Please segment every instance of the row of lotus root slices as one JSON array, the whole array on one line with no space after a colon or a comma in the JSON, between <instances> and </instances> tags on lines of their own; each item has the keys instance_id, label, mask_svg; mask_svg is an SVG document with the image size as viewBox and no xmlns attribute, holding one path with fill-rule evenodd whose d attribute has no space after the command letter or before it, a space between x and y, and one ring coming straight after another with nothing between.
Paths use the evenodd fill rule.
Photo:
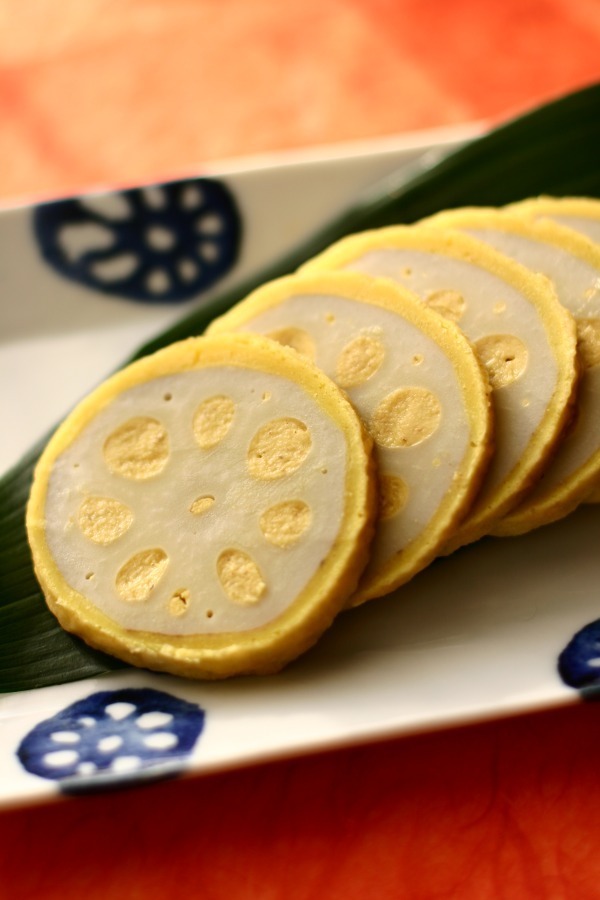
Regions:
<instances>
[{"instance_id":1,"label":"row of lotus root slices","mask_svg":"<svg viewBox=\"0 0 600 900\"><path fill-rule=\"evenodd\" d=\"M193 677L223 677L243 673L276 671L314 643L340 610L395 591L435 559L485 535L518 535L567 515L581 502L596 501L600 484L600 201L539 198L501 209L468 208L444 212L415 225L384 228L344 238L288 277L264 285L209 326L206 336L174 345L123 370L90 395L59 428L38 464L28 511L28 530L36 572L50 608L65 628L131 663Z\"/></svg>"}]
</instances>

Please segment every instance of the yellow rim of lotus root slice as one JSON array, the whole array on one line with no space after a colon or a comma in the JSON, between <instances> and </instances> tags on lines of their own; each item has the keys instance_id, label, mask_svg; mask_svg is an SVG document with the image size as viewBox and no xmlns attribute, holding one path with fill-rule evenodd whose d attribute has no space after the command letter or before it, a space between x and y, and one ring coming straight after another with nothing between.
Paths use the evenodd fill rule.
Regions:
<instances>
[{"instance_id":1,"label":"yellow rim of lotus root slice","mask_svg":"<svg viewBox=\"0 0 600 900\"><path fill-rule=\"evenodd\" d=\"M27 528L36 572L49 606L63 626L96 647L134 664L190 677L218 678L236 674L273 672L313 644L348 599L367 561L376 507L376 491L370 439L344 394L314 366L271 341L248 335L188 339L140 360L110 378L79 404L55 433L38 462L27 512ZM238 493L236 475L227 465L222 482L233 491L231 516L238 515L236 503L263 529L264 543L283 572L301 564L303 553L318 554L312 574L301 575L305 586L287 602L287 579L275 587L287 604L275 618L257 627L218 633L165 634L145 626L143 592L157 598L162 581L154 590L146 575L160 579L165 565L160 508L139 517L140 529L151 528L156 516L157 541L127 563L128 552L115 550L128 539L126 513L113 516L114 544L101 516L95 520L83 503L79 510L79 522L55 525L57 529L78 528L92 540L96 539L113 570L124 555L115 584L131 617L143 611L135 630L123 626L66 581L49 547L52 524L46 500L61 481L61 466L71 466L81 434L83 441L122 407L133 420L107 435L100 428L98 448L90 446L89 471L96 472L94 459L102 453L117 503L135 495L142 504L146 486L175 495L168 466L197 465L195 455L201 458L200 476L211 460L228 453L250 471L251 496ZM297 549L267 541L271 532L292 519L292 544L307 523L301 497L281 511L277 502L288 499L287 488L303 482L291 472L296 446L287 455L270 423L269 402L293 419L295 407L308 410L325 437L314 436L315 452L307 445L302 423L291 433L300 443L307 485L338 509L329 545ZM265 586L260 569L244 556L244 535L223 535L224 548L231 550L204 563L200 537L193 558L201 560L194 584L188 583L192 573L181 573L181 589L155 603L156 614L165 617L166 600L174 622L185 610L191 593L203 590L203 565L211 567L211 579L219 578L229 597L219 596L215 602L240 601L231 615L254 616L252 603L269 589L268 572ZM181 423L175 391L164 392L163 384L189 385L193 400L196 382L216 385L209 403L200 403L195 420ZM256 384L276 385L276 396L257 390L251 406L242 402L234 415L218 387L226 376L243 397ZM180 515L200 520L218 513L196 475L189 485L190 496L199 495ZM135 399L155 392L172 416L166 437L149 401L137 407ZM256 413L262 423L248 447L236 443L236 427L252 433ZM329 462L333 476L326 481L322 457L330 452L328 442L341 453ZM188 446L191 432L193 448L178 458L178 446ZM269 459L281 469L263 472ZM174 487L189 490L182 478ZM328 481L336 488L329 498ZM132 460L142 468L131 470Z\"/></svg>"},{"instance_id":2,"label":"yellow rim of lotus root slice","mask_svg":"<svg viewBox=\"0 0 600 900\"><path fill-rule=\"evenodd\" d=\"M497 450L480 493L471 511L444 552L450 552L490 532L497 522L517 505L539 476L571 416L577 380L576 337L574 320L558 301L549 281L467 235L460 232L422 225L386 227L343 239L305 265L301 271L311 272L342 269L367 272L373 276L386 276L422 294L417 281L427 282L432 271L427 254L439 259L439 266L453 268L447 260L466 263L470 269L468 279L459 265L460 291L454 274L420 297L433 309L458 323L490 369L493 391ZM541 361L534 371L531 361L531 348L517 336L522 323L515 320L514 309L504 301L512 294L533 319L543 331L536 330L536 353ZM465 303L465 293L471 294L475 278L479 284L479 298L493 286L491 305L498 285L498 298L489 309L499 319L495 328L477 320L482 301L477 305L474 297ZM526 434L536 425L520 452L511 454L501 449L512 436L518 421ZM542 407L535 388L542 377L547 377L550 361L554 365L556 376L546 402ZM518 457L510 470L502 459L502 452ZM380 253L401 251L405 262L386 255L382 265ZM534 419L532 409L540 405L540 415ZM540 372L536 382L531 379L531 372Z\"/></svg>"},{"instance_id":3,"label":"yellow rim of lotus root slice","mask_svg":"<svg viewBox=\"0 0 600 900\"><path fill-rule=\"evenodd\" d=\"M492 449L492 423L487 376L460 329L425 308L413 294L386 280L350 273L317 273L286 277L262 286L210 326L209 333L249 331L265 334L310 356L347 392L377 444L382 506L372 550L372 559L350 604L355 605L389 592L410 579L434 558L469 509L482 481ZM402 439L393 436L388 426L391 421L401 424ZM416 415L408 422L404 415L411 408Z\"/></svg>"},{"instance_id":4,"label":"yellow rim of lotus root slice","mask_svg":"<svg viewBox=\"0 0 600 900\"><path fill-rule=\"evenodd\" d=\"M563 226L568 227L596 243L600 243L600 199L585 197L557 197L543 195L508 205L504 208L507 212L530 219L548 218Z\"/></svg>"},{"instance_id":5,"label":"yellow rim of lotus root slice","mask_svg":"<svg viewBox=\"0 0 600 900\"><path fill-rule=\"evenodd\" d=\"M474 237L492 245L512 258L551 279L559 301L575 317L578 335L578 352L581 375L579 383L575 422L545 466L543 476L521 503L494 527L493 533L501 536L520 534L549 523L567 515L588 496L600 477L600 404L597 399L600 394L600 250L586 238L548 219L535 220L516 215L518 207L512 207L510 211L484 208L463 208L442 213L426 221L439 227L465 229Z\"/></svg>"}]
</instances>

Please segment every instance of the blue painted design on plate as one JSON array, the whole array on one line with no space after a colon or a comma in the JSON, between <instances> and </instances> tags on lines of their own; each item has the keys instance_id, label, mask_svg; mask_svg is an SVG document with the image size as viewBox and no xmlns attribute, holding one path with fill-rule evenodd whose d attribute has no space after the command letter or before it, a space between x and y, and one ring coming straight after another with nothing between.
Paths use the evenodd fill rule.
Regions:
<instances>
[{"instance_id":1,"label":"blue painted design on plate","mask_svg":"<svg viewBox=\"0 0 600 900\"><path fill-rule=\"evenodd\" d=\"M185 759L191 752L203 729L206 714L199 706L164 692L147 688L129 688L95 693L69 706L54 716L38 724L24 738L17 751L18 758L27 771L40 777L58 781L61 790L70 793L102 789L150 777L166 777L181 771Z\"/></svg>"},{"instance_id":2,"label":"blue painted design on plate","mask_svg":"<svg viewBox=\"0 0 600 900\"><path fill-rule=\"evenodd\" d=\"M209 288L230 271L237 259L242 231L240 214L233 196L225 184L214 179L195 179L103 195L69 199L37 206L33 214L34 233L43 258L61 275L102 293L148 303L180 302L196 296Z\"/></svg>"},{"instance_id":3,"label":"blue painted design on plate","mask_svg":"<svg viewBox=\"0 0 600 900\"><path fill-rule=\"evenodd\" d=\"M558 668L560 676L567 685L582 690L600 687L600 618L587 625L576 633L560 655L558 662Z\"/></svg>"}]
</instances>

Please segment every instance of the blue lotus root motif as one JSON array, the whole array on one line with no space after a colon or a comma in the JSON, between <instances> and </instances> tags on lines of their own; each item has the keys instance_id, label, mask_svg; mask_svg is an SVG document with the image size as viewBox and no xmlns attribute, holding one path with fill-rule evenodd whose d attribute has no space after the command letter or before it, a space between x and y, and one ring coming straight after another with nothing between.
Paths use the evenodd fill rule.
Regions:
<instances>
[{"instance_id":1,"label":"blue lotus root motif","mask_svg":"<svg viewBox=\"0 0 600 900\"><path fill-rule=\"evenodd\" d=\"M559 656L558 667L560 676L566 684L575 688L582 689L600 686L600 620L595 620L577 632Z\"/></svg>"},{"instance_id":2,"label":"blue lotus root motif","mask_svg":"<svg viewBox=\"0 0 600 900\"><path fill-rule=\"evenodd\" d=\"M208 289L231 269L237 258L241 233L240 217L233 197L224 183L211 179L195 179L158 186L66 200L38 206L34 212L34 232L43 257L61 275L103 293L149 303L184 301Z\"/></svg>"},{"instance_id":3,"label":"blue lotus root motif","mask_svg":"<svg viewBox=\"0 0 600 900\"><path fill-rule=\"evenodd\" d=\"M40 723L28 733L18 748L18 758L26 770L43 778L61 781L82 781L89 785L103 776L111 775L115 781L134 779L146 770L159 768L161 772L178 770L195 745L204 725L204 711L198 706L164 692L146 688L97 692L69 706L54 716Z\"/></svg>"}]
</instances>

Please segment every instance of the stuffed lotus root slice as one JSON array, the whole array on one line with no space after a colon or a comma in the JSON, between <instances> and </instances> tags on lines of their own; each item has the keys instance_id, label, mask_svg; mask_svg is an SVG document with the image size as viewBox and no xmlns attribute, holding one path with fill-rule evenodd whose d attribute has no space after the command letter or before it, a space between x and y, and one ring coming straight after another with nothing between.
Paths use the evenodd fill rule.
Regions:
<instances>
[{"instance_id":1,"label":"stuffed lotus root slice","mask_svg":"<svg viewBox=\"0 0 600 900\"><path fill-rule=\"evenodd\" d=\"M228 433L232 425L235 413L235 404L231 398L223 395L218 395L206 399L200 404L195 413L193 421L193 431L195 439L202 450L212 449L220 444Z\"/></svg>"},{"instance_id":2,"label":"stuffed lotus root slice","mask_svg":"<svg viewBox=\"0 0 600 900\"><path fill-rule=\"evenodd\" d=\"M266 510L260 517L259 526L266 540L275 547L286 548L292 546L297 543L310 527L312 520L312 512L310 508L303 500L289 500L277 504Z\"/></svg>"},{"instance_id":3,"label":"stuffed lotus root slice","mask_svg":"<svg viewBox=\"0 0 600 900\"><path fill-rule=\"evenodd\" d=\"M317 365L344 389L377 446L378 471L386 476L380 483L379 514L369 565L349 605L356 605L387 593L404 584L433 559L472 502L491 454L491 417L488 382L471 347L456 326L424 306L415 295L385 279L373 279L357 273L319 272L314 275L301 273L266 284L211 325L210 333L252 332L267 335L288 325L307 329L315 341Z\"/></svg>"},{"instance_id":4,"label":"stuffed lotus root slice","mask_svg":"<svg viewBox=\"0 0 600 900\"><path fill-rule=\"evenodd\" d=\"M376 488L371 439L342 391L302 356L263 337L230 336L193 338L147 357L118 372L81 403L57 431L38 464L28 511L28 533L39 579L51 611L63 626L96 647L134 664L190 677L209 678L275 672L314 643L345 605L366 565L376 510ZM130 472L142 461L145 476L157 457L167 457L167 470L155 478L118 478L107 464L107 455L113 467Z\"/></svg>"},{"instance_id":5,"label":"stuffed lotus root slice","mask_svg":"<svg viewBox=\"0 0 600 900\"><path fill-rule=\"evenodd\" d=\"M508 334L496 334L483 337L476 341L474 345L481 361L485 366L488 372L490 383L493 389L503 388L520 379L527 367L528 361L528 351L526 346L518 337Z\"/></svg>"},{"instance_id":6,"label":"stuffed lotus root slice","mask_svg":"<svg viewBox=\"0 0 600 900\"><path fill-rule=\"evenodd\" d=\"M97 496L89 496L80 505L77 516L77 523L82 533L92 542L101 545L108 545L122 537L130 528L134 520L133 512L127 505L113 498Z\"/></svg>"},{"instance_id":7,"label":"stuffed lotus root slice","mask_svg":"<svg viewBox=\"0 0 600 900\"><path fill-rule=\"evenodd\" d=\"M488 247L478 234L462 234L452 218L452 212L413 226L392 226L350 236L333 245L302 268L303 273L344 270L392 280L414 291L426 305L433 292L452 290L461 294L466 303L458 324L468 339L474 342L489 334L514 335L527 349L527 364L515 379L524 360L521 350L506 364L492 354L493 381L497 384L491 396L495 417L495 451L475 502L444 548L447 553L494 530L526 495L530 496L536 481L558 446L571 417L576 395L578 373L573 316L557 299L556 293L538 265L527 268L511 259L498 247Z\"/></svg>"},{"instance_id":8,"label":"stuffed lotus root slice","mask_svg":"<svg viewBox=\"0 0 600 900\"><path fill-rule=\"evenodd\" d=\"M385 397L376 408L370 422L370 430L379 445L390 448L412 447L426 440L436 432L440 425L442 409L439 399L430 391L421 387L399 388Z\"/></svg>"},{"instance_id":9,"label":"stuffed lotus root slice","mask_svg":"<svg viewBox=\"0 0 600 900\"><path fill-rule=\"evenodd\" d=\"M509 211L532 220L547 218L588 238L600 246L600 203L597 199L581 197L558 198L549 196L542 196L530 200L522 201L507 208ZM595 368L600 361L600 353L597 347L597 319L581 318L577 322L579 355L585 369ZM584 300L593 302L596 307L600 291L600 280L597 281L584 292ZM600 503L600 488L596 487L586 499L590 502Z\"/></svg>"},{"instance_id":10,"label":"stuffed lotus root slice","mask_svg":"<svg viewBox=\"0 0 600 900\"><path fill-rule=\"evenodd\" d=\"M287 417L270 421L257 431L249 445L247 456L247 466L250 473L254 478L262 480L275 480L292 474L303 465L312 447L312 439L307 425L297 419Z\"/></svg>"},{"instance_id":11,"label":"stuffed lotus root slice","mask_svg":"<svg viewBox=\"0 0 600 900\"><path fill-rule=\"evenodd\" d=\"M103 456L108 469L114 474L134 480L142 480L155 477L165 468L169 458L169 438L166 428L157 420L150 417L135 417L126 421L108 436L103 447Z\"/></svg>"},{"instance_id":12,"label":"stuffed lotus root slice","mask_svg":"<svg viewBox=\"0 0 600 900\"><path fill-rule=\"evenodd\" d=\"M543 477L517 508L509 512L493 530L500 535L519 534L556 520L568 514L593 491L600 475L600 374L600 330L598 326L600 311L600 247L589 240L585 219L576 217L588 215L600 206L585 200L541 198L512 205L504 210L482 209L461 209L442 214L436 219L439 225L462 229L549 279L561 304L575 318L580 375L574 422L544 470ZM569 221L569 213L576 214L574 223Z\"/></svg>"}]
</instances>

